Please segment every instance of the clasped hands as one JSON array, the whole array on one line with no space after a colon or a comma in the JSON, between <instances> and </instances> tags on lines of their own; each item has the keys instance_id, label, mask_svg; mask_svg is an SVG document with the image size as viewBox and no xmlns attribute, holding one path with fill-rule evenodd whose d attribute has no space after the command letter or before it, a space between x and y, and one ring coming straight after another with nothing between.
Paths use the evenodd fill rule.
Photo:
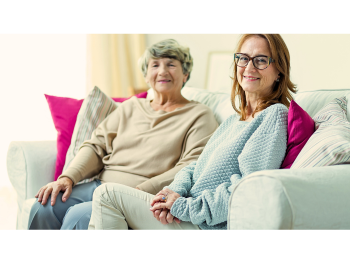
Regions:
<instances>
[{"instance_id":1,"label":"clasped hands","mask_svg":"<svg viewBox=\"0 0 350 263\"><path fill-rule=\"evenodd\" d=\"M152 201L150 210L153 212L153 216L159 221L163 224L165 225L169 223L173 223L173 221L180 223L180 220L172 215L170 212L170 210L173 204L176 200L177 198L181 197L179 194L167 188L163 190L162 190L156 194L156 195Z\"/></svg>"}]
</instances>

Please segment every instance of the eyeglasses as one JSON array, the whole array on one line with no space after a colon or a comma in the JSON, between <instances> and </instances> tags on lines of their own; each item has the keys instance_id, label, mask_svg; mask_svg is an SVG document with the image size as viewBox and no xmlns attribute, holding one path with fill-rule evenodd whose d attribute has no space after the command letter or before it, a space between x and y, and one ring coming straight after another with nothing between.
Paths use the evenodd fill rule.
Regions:
<instances>
[{"instance_id":1,"label":"eyeglasses","mask_svg":"<svg viewBox=\"0 0 350 263\"><path fill-rule=\"evenodd\" d=\"M262 70L267 68L270 64L271 63L275 62L275 60L270 57L266 56L262 56L249 57L248 55L241 53L235 53L234 56L235 63L240 67L246 67L251 59L255 68Z\"/></svg>"}]
</instances>

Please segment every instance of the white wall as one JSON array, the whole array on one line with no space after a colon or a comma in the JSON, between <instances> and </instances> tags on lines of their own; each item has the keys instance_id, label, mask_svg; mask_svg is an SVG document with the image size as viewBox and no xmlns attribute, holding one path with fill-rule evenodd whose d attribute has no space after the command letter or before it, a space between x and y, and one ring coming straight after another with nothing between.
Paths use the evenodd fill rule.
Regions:
<instances>
[{"instance_id":1,"label":"white wall","mask_svg":"<svg viewBox=\"0 0 350 263\"><path fill-rule=\"evenodd\" d=\"M6 166L6 154L10 141L31 140L55 140L57 135L44 94L77 98L85 98L86 72L86 35L0 35L0 79L1 101L0 105L1 123L0 150L0 187L10 185L7 175Z\"/></svg>"},{"instance_id":2,"label":"white wall","mask_svg":"<svg viewBox=\"0 0 350 263\"><path fill-rule=\"evenodd\" d=\"M219 34L161 34L147 34L146 37L146 46L148 47L157 42L168 38L172 38L178 41L182 45L189 46L191 54L193 58L194 64L190 79L185 86L191 86L199 88L205 88L207 67L208 56L209 52L214 51L229 51L233 53L237 42L239 38L238 34L225 35Z\"/></svg>"},{"instance_id":3,"label":"white wall","mask_svg":"<svg viewBox=\"0 0 350 263\"><path fill-rule=\"evenodd\" d=\"M287 44L291 57L291 79L298 87L299 91L322 89L327 89L350 88L347 80L350 68L350 34L332 34L334 35L326 34L321 35L311 34L281 34ZM189 46L194 60L194 66L190 81L186 85L201 88L205 88L208 54L213 51L230 51L233 53L240 35L236 34L209 34L205 35L201 34L148 34L146 37L146 45L149 46L161 40L168 38L174 38L181 44Z\"/></svg>"},{"instance_id":4,"label":"white wall","mask_svg":"<svg viewBox=\"0 0 350 263\"><path fill-rule=\"evenodd\" d=\"M306 90L329 89L337 89L350 88L349 78L350 64L350 34L322 34L284 34L283 37L289 49L291 57L291 73L292 81L296 83L300 91Z\"/></svg>"}]
</instances>

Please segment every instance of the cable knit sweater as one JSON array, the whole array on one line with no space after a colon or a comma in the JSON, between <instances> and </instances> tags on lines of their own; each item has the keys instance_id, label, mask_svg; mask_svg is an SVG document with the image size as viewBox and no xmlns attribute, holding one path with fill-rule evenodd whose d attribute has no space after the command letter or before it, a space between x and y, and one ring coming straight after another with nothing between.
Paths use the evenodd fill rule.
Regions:
<instances>
[{"instance_id":1,"label":"cable knit sweater","mask_svg":"<svg viewBox=\"0 0 350 263\"><path fill-rule=\"evenodd\" d=\"M264 110L250 122L239 121L239 116L233 115L221 124L206 145L198 160L191 163L179 171L176 175L174 180L170 185L166 187L180 194L182 196L176 200L171 208L171 214L183 221L188 221L199 226L202 229L227 229L228 204L230 195L235 186L239 183L242 178L256 171L270 169L279 169L285 155L287 143L287 121L288 111L287 107L281 104L275 104Z\"/></svg>"}]
</instances>

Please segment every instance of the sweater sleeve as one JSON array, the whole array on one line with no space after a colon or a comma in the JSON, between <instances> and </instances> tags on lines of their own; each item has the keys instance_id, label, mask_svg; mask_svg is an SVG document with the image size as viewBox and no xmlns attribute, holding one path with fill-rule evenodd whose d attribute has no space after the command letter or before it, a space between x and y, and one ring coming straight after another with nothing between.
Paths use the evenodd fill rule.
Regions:
<instances>
[{"instance_id":1,"label":"sweater sleeve","mask_svg":"<svg viewBox=\"0 0 350 263\"><path fill-rule=\"evenodd\" d=\"M182 197L178 198L174 203L170 210L171 214L183 221L187 221L197 225L199 225L205 222L209 225L215 225L227 221L228 209L228 204L230 195L232 191L234 185L238 184L241 178L240 174L234 174L231 178L231 183L226 182L221 184L213 191L208 190L204 190L200 196L196 198L188 197L189 198Z\"/></svg>"},{"instance_id":2,"label":"sweater sleeve","mask_svg":"<svg viewBox=\"0 0 350 263\"><path fill-rule=\"evenodd\" d=\"M199 116L195 120L193 124L186 134L183 142L182 143L183 146L181 155L178 161L173 168L146 181L136 186L139 188L139 189L148 192L152 194L156 194L166 186L167 186L173 181L175 176L180 170L184 168L192 162L197 160L204 148L206 144L218 126L218 124L213 114L210 109L206 107L205 110L200 112Z\"/></svg>"},{"instance_id":3,"label":"sweater sleeve","mask_svg":"<svg viewBox=\"0 0 350 263\"><path fill-rule=\"evenodd\" d=\"M182 169L176 174L173 182L168 186L167 186L163 188L168 188L184 197L186 197L191 188L193 184L193 175L196 165L196 161L194 161L187 166Z\"/></svg>"},{"instance_id":4,"label":"sweater sleeve","mask_svg":"<svg viewBox=\"0 0 350 263\"><path fill-rule=\"evenodd\" d=\"M102 160L105 156L111 154L113 149L112 147L112 143L117 134L118 127L119 123L119 108L115 110L103 120L93 132L90 140L84 141L78 152L67 169L60 177L68 177L73 181L73 185L84 179L90 178L98 173L102 170L104 166Z\"/></svg>"},{"instance_id":5,"label":"sweater sleeve","mask_svg":"<svg viewBox=\"0 0 350 263\"><path fill-rule=\"evenodd\" d=\"M208 225L215 225L227 221L229 197L233 189L241 180L245 176L256 171L268 169L278 169L282 163L286 149L287 141L287 115L284 109L273 109L265 116L264 120L247 142L238 158L239 165L242 175L238 174L231 175L231 182L221 183L214 191L204 190L201 195L196 198L188 198L180 197L174 203L171 209L171 214L183 221L188 221L198 225L205 222Z\"/></svg>"}]
</instances>

